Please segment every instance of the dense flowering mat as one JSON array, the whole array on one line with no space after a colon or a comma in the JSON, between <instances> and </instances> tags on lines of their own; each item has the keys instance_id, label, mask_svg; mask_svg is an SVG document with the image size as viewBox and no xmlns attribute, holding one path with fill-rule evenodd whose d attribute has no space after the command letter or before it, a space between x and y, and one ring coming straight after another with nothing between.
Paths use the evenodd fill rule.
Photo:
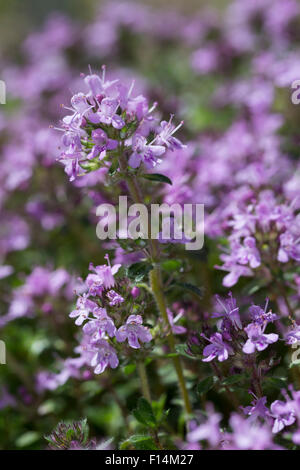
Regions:
<instances>
[{"instance_id":1,"label":"dense flowering mat","mask_svg":"<svg viewBox=\"0 0 300 470\"><path fill-rule=\"evenodd\" d=\"M299 449L300 441L300 172L299 161L300 85L300 6L296 0L235 0L223 10L205 6L192 14L126 1L107 1L94 10L89 21L77 20L54 12L16 48L3 47L0 54L3 103L0 107L0 290L0 449L40 449L203 450L207 449L236 450ZM176 214L197 205L204 210L204 231L200 247L187 249L190 238L176 236ZM114 223L121 221L120 199L124 195L129 206L139 205L147 220L146 227L134 222L133 211L127 216L136 237L113 230L104 238L109 220L98 207L113 207ZM175 208L167 238L162 227L155 238L147 237L152 206L164 203Z\"/></svg>"}]
</instances>

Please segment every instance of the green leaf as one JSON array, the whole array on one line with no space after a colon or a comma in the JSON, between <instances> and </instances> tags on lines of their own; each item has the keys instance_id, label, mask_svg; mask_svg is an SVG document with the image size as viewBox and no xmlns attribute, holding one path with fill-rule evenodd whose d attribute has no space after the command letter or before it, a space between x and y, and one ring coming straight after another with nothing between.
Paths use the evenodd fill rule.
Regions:
<instances>
[{"instance_id":1,"label":"green leaf","mask_svg":"<svg viewBox=\"0 0 300 470\"><path fill-rule=\"evenodd\" d=\"M232 385L237 383L245 379L245 376L242 374L237 374L230 376L226 378L222 381L222 385Z\"/></svg>"},{"instance_id":2,"label":"green leaf","mask_svg":"<svg viewBox=\"0 0 300 470\"><path fill-rule=\"evenodd\" d=\"M155 445L154 441L150 436L144 435L139 435L137 434L132 436L121 444L120 449L121 450L123 450L127 448L131 445L133 445L136 450L158 450L157 446Z\"/></svg>"},{"instance_id":3,"label":"green leaf","mask_svg":"<svg viewBox=\"0 0 300 470\"><path fill-rule=\"evenodd\" d=\"M176 282L175 284L192 293L195 294L201 298L203 297L203 289L196 286L192 284L188 283L184 283Z\"/></svg>"},{"instance_id":4,"label":"green leaf","mask_svg":"<svg viewBox=\"0 0 300 470\"><path fill-rule=\"evenodd\" d=\"M152 408L151 404L144 398L140 398L138 401L138 406L133 412L134 417L142 424L149 426L153 428L156 427L156 421Z\"/></svg>"},{"instance_id":5,"label":"green leaf","mask_svg":"<svg viewBox=\"0 0 300 470\"><path fill-rule=\"evenodd\" d=\"M101 164L97 161L92 160L88 162L84 162L80 163L80 166L87 172L91 172L97 170L101 167Z\"/></svg>"},{"instance_id":6,"label":"green leaf","mask_svg":"<svg viewBox=\"0 0 300 470\"><path fill-rule=\"evenodd\" d=\"M130 375L132 373L136 370L136 364L128 364L123 368L124 372L126 375Z\"/></svg>"},{"instance_id":7,"label":"green leaf","mask_svg":"<svg viewBox=\"0 0 300 470\"><path fill-rule=\"evenodd\" d=\"M213 376L209 376L198 383L197 388L197 393L200 395L205 394L210 390L212 389L216 381L216 378Z\"/></svg>"},{"instance_id":8,"label":"green leaf","mask_svg":"<svg viewBox=\"0 0 300 470\"><path fill-rule=\"evenodd\" d=\"M17 438L16 443L16 447L21 448L29 447L31 445L37 441L40 437L39 433L38 433L34 431L28 431Z\"/></svg>"},{"instance_id":9,"label":"green leaf","mask_svg":"<svg viewBox=\"0 0 300 470\"><path fill-rule=\"evenodd\" d=\"M166 412L164 410L167 396L164 394L160 396L159 400L155 401L152 401L152 408L156 418L157 422L161 422L162 419L166 416Z\"/></svg>"},{"instance_id":10,"label":"green leaf","mask_svg":"<svg viewBox=\"0 0 300 470\"><path fill-rule=\"evenodd\" d=\"M172 181L166 176L161 174L155 173L150 173L148 174L142 174L141 176L146 179L152 181L160 182L170 184L168 185L172 185Z\"/></svg>"},{"instance_id":11,"label":"green leaf","mask_svg":"<svg viewBox=\"0 0 300 470\"><path fill-rule=\"evenodd\" d=\"M286 378L273 377L269 377L265 379L265 384L272 387L272 388L281 389L286 387Z\"/></svg>"},{"instance_id":12,"label":"green leaf","mask_svg":"<svg viewBox=\"0 0 300 470\"><path fill-rule=\"evenodd\" d=\"M175 344L175 349L178 354L182 356L187 357L190 359L195 359L194 357L190 356L187 352L187 345L185 344L177 344L176 346Z\"/></svg>"},{"instance_id":13,"label":"green leaf","mask_svg":"<svg viewBox=\"0 0 300 470\"><path fill-rule=\"evenodd\" d=\"M65 436L68 441L75 440L76 434L75 430L71 429L68 429L66 432Z\"/></svg>"},{"instance_id":14,"label":"green leaf","mask_svg":"<svg viewBox=\"0 0 300 470\"><path fill-rule=\"evenodd\" d=\"M136 283L140 282L147 276L149 272L152 268L152 265L148 263L144 262L139 262L132 264L127 270L127 275L129 279Z\"/></svg>"},{"instance_id":15,"label":"green leaf","mask_svg":"<svg viewBox=\"0 0 300 470\"><path fill-rule=\"evenodd\" d=\"M115 159L112 163L110 167L108 172L110 176L115 176L113 175L117 172L119 165L118 159Z\"/></svg>"},{"instance_id":16,"label":"green leaf","mask_svg":"<svg viewBox=\"0 0 300 470\"><path fill-rule=\"evenodd\" d=\"M182 261L173 259L175 260L170 259L163 262L161 265L163 269L169 272L178 271L179 271L182 265Z\"/></svg>"},{"instance_id":17,"label":"green leaf","mask_svg":"<svg viewBox=\"0 0 300 470\"><path fill-rule=\"evenodd\" d=\"M89 426L87 420L87 418L85 418L80 421L80 425L82 429L83 438L83 442L86 443L88 439L89 435Z\"/></svg>"}]
</instances>

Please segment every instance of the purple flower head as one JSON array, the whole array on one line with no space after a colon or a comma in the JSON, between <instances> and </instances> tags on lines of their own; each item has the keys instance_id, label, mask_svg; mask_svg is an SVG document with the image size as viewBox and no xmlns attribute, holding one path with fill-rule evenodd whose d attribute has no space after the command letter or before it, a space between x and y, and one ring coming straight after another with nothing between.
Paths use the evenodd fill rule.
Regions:
<instances>
[{"instance_id":1,"label":"purple flower head","mask_svg":"<svg viewBox=\"0 0 300 470\"><path fill-rule=\"evenodd\" d=\"M4 265L0 266L0 279L1 279L5 278L9 276L14 272L14 268L12 266L8 265Z\"/></svg>"},{"instance_id":2,"label":"purple flower head","mask_svg":"<svg viewBox=\"0 0 300 470\"><path fill-rule=\"evenodd\" d=\"M222 418L220 414L215 412L211 406L208 406L207 411L208 416L206 421L188 432L187 437L187 442L192 443L204 440L208 441L212 447L216 447L220 443L222 436L220 429L220 422Z\"/></svg>"},{"instance_id":3,"label":"purple flower head","mask_svg":"<svg viewBox=\"0 0 300 470\"><path fill-rule=\"evenodd\" d=\"M164 146L160 145L156 145L148 144L146 138L140 135L136 135L133 137L132 148L133 152L129 159L129 165L133 168L138 168L142 162L145 164L146 168L150 169L156 166L157 163L161 163L158 157L165 153L166 150Z\"/></svg>"},{"instance_id":4,"label":"purple flower head","mask_svg":"<svg viewBox=\"0 0 300 470\"><path fill-rule=\"evenodd\" d=\"M275 420L273 426L272 432L277 433L281 431L285 426L289 426L293 424L296 419L294 410L291 402L285 402L277 400L271 404L270 409L270 414Z\"/></svg>"},{"instance_id":5,"label":"purple flower head","mask_svg":"<svg viewBox=\"0 0 300 470\"><path fill-rule=\"evenodd\" d=\"M113 290L109 290L106 295L109 300L109 305L112 306L118 306L122 303L124 302L124 298Z\"/></svg>"},{"instance_id":6,"label":"purple flower head","mask_svg":"<svg viewBox=\"0 0 300 470\"><path fill-rule=\"evenodd\" d=\"M280 235L280 246L277 258L281 263L287 263L290 259L295 261L300 262L300 226L299 230L296 235L288 231Z\"/></svg>"},{"instance_id":7,"label":"purple flower head","mask_svg":"<svg viewBox=\"0 0 300 470\"><path fill-rule=\"evenodd\" d=\"M71 100L71 104L75 111L77 113L82 117L93 107L87 102L87 98L83 93L79 93L72 96Z\"/></svg>"},{"instance_id":8,"label":"purple flower head","mask_svg":"<svg viewBox=\"0 0 300 470\"><path fill-rule=\"evenodd\" d=\"M191 60L191 64L194 70L201 75L209 73L213 71L218 67L219 61L219 55L220 53L215 45L209 45L196 50L192 55Z\"/></svg>"},{"instance_id":9,"label":"purple flower head","mask_svg":"<svg viewBox=\"0 0 300 470\"><path fill-rule=\"evenodd\" d=\"M162 121L160 124L161 130L157 135L154 140L155 141L159 144L165 145L172 150L185 148L186 146L182 144L182 142L178 139L172 136L182 127L184 121L181 121L179 125L176 127L172 124L173 115L171 115L170 119L167 123L167 121Z\"/></svg>"},{"instance_id":10,"label":"purple flower head","mask_svg":"<svg viewBox=\"0 0 300 470\"><path fill-rule=\"evenodd\" d=\"M134 299L137 299L135 298L139 297L140 293L140 289L136 286L134 286L131 291L131 294Z\"/></svg>"},{"instance_id":11,"label":"purple flower head","mask_svg":"<svg viewBox=\"0 0 300 470\"><path fill-rule=\"evenodd\" d=\"M246 416L247 414L249 422L255 421L260 418L264 420L268 419L269 415L269 411L267 407L265 406L267 402L267 398L266 397L258 398L251 392L250 392L254 397L254 401L252 401L250 406L245 407L241 407L244 412Z\"/></svg>"},{"instance_id":12,"label":"purple flower head","mask_svg":"<svg viewBox=\"0 0 300 470\"><path fill-rule=\"evenodd\" d=\"M157 122L158 118L153 114L156 104L149 108L147 99L143 95L132 96L134 81L129 87L117 80L109 82L105 78L105 66L101 77L91 72L84 80L88 89L87 93L76 93L71 100L71 108L64 107L73 113L64 117L62 121L62 129L56 129L64 132L63 141L64 149L58 159L64 164L66 172L72 182L78 176L84 175L93 168L93 172L101 168L106 169L109 165L109 156L115 157L110 153L120 145L124 146L129 156L129 165L133 168L138 168L142 162L149 170L161 162L159 157L165 153L167 148L172 150L186 147L173 135L184 123L180 123L176 128L172 123L173 115L168 122L162 121L159 130ZM150 142L152 132L158 132ZM93 129L90 135L91 124ZM90 164L91 159L95 165Z\"/></svg>"},{"instance_id":13,"label":"purple flower head","mask_svg":"<svg viewBox=\"0 0 300 470\"><path fill-rule=\"evenodd\" d=\"M228 359L229 355L233 354L233 349L228 344L224 342L221 333L214 333L210 338L206 338L211 344L205 347L202 354L206 357L202 360L205 362L209 362L217 358L221 362L222 362Z\"/></svg>"},{"instance_id":14,"label":"purple flower head","mask_svg":"<svg viewBox=\"0 0 300 470\"><path fill-rule=\"evenodd\" d=\"M225 437L225 449L238 450L269 450L279 448L274 445L270 428L267 425L259 423L258 421L252 422L235 413L230 416L230 425L232 429L232 433L227 433Z\"/></svg>"},{"instance_id":15,"label":"purple flower head","mask_svg":"<svg viewBox=\"0 0 300 470\"><path fill-rule=\"evenodd\" d=\"M278 335L273 333L269 334L264 334L264 329L259 324L255 323L251 323L244 329L248 335L248 339L243 347L243 352L247 354L255 353L255 350L262 351L267 348L269 344L275 343L279 339Z\"/></svg>"},{"instance_id":16,"label":"purple flower head","mask_svg":"<svg viewBox=\"0 0 300 470\"><path fill-rule=\"evenodd\" d=\"M107 125L112 125L116 129L121 130L125 125L125 123L121 116L116 113L119 107L119 103L116 99L104 98L101 103L97 112L93 116L91 120L95 124L100 122Z\"/></svg>"},{"instance_id":17,"label":"purple flower head","mask_svg":"<svg viewBox=\"0 0 300 470\"><path fill-rule=\"evenodd\" d=\"M89 299L88 294L82 294L84 295L78 297L76 307L76 309L71 312L69 316L72 318L76 318L75 324L79 326L87 319L88 319L90 313L96 308L97 308L97 304Z\"/></svg>"},{"instance_id":18,"label":"purple flower head","mask_svg":"<svg viewBox=\"0 0 300 470\"><path fill-rule=\"evenodd\" d=\"M117 148L118 144L117 140L109 139L106 133L101 129L94 129L91 134L92 140L101 151L108 150L113 150Z\"/></svg>"},{"instance_id":19,"label":"purple flower head","mask_svg":"<svg viewBox=\"0 0 300 470\"><path fill-rule=\"evenodd\" d=\"M233 203L225 219L226 226L232 231L229 237L230 244L229 249L223 249L224 253L220 256L223 262L221 269L230 272L223 280L224 285L229 286L234 285L238 280L240 276L253 276L253 270L266 265L270 256L274 256L271 247L278 248L277 261L281 263L294 262L300 262L300 218L296 208L298 204L294 202L278 203L273 190L265 190L260 192L256 199L249 202L249 196L242 204ZM237 197L237 193L233 192L233 196Z\"/></svg>"},{"instance_id":20,"label":"purple flower head","mask_svg":"<svg viewBox=\"0 0 300 470\"><path fill-rule=\"evenodd\" d=\"M243 265L248 263L250 267L254 269L261 265L261 261L260 254L257 248L256 247L256 242L254 237L248 237L244 238L244 244L240 249L238 254L239 260L239 262Z\"/></svg>"},{"instance_id":21,"label":"purple flower head","mask_svg":"<svg viewBox=\"0 0 300 470\"><path fill-rule=\"evenodd\" d=\"M107 333L109 337L115 336L116 328L113 321L107 314L106 309L102 308L97 308L93 310L93 315L96 319L89 320L84 326L83 329L84 333L90 336L92 341L96 341L101 338Z\"/></svg>"},{"instance_id":22,"label":"purple flower head","mask_svg":"<svg viewBox=\"0 0 300 470\"><path fill-rule=\"evenodd\" d=\"M97 99L98 101L102 97L107 96L111 96L115 93L116 89L116 85L118 82L118 80L106 81L106 68L104 64L102 67L102 76L97 75L92 73L84 78L84 81L90 91L89 96Z\"/></svg>"},{"instance_id":23,"label":"purple flower head","mask_svg":"<svg viewBox=\"0 0 300 470\"><path fill-rule=\"evenodd\" d=\"M92 345L97 351L93 357L91 361L91 366L95 368L94 371L95 374L99 374L103 373L108 366L114 369L118 366L119 362L115 349L104 339L100 339Z\"/></svg>"},{"instance_id":24,"label":"purple flower head","mask_svg":"<svg viewBox=\"0 0 300 470\"><path fill-rule=\"evenodd\" d=\"M235 285L238 281L240 277L244 276L248 277L253 275L252 271L249 267L240 265L237 260L235 254L231 254L229 255L225 254L221 254L220 258L223 262L224 260L224 264L221 268L217 266L217 268L230 272L223 278L223 285L226 287L231 287Z\"/></svg>"},{"instance_id":25,"label":"purple flower head","mask_svg":"<svg viewBox=\"0 0 300 470\"><path fill-rule=\"evenodd\" d=\"M186 333L187 329L184 327L179 325L175 325L175 324L179 319L183 317L184 313L184 311L182 308L174 318L173 313L170 309L167 309L168 316L171 327L174 334L182 334Z\"/></svg>"},{"instance_id":26,"label":"purple flower head","mask_svg":"<svg viewBox=\"0 0 300 470\"><path fill-rule=\"evenodd\" d=\"M95 267L91 262L89 269L96 274L90 274L87 276L86 283L88 288L91 295L101 295L104 289L109 289L115 286L115 282L114 275L117 273L121 266L119 263L113 266L107 265L100 265Z\"/></svg>"},{"instance_id":27,"label":"purple flower head","mask_svg":"<svg viewBox=\"0 0 300 470\"><path fill-rule=\"evenodd\" d=\"M239 314L239 309L236 305L236 299L234 299L231 292L230 292L227 299L221 300L221 298L217 295L216 294L216 299L218 303L219 303L223 310L223 312L221 313L213 313L212 316L214 318L225 317L233 325L235 329L242 329L242 325Z\"/></svg>"},{"instance_id":28,"label":"purple flower head","mask_svg":"<svg viewBox=\"0 0 300 470\"><path fill-rule=\"evenodd\" d=\"M267 312L268 304L269 299L266 299L266 302L265 307L263 310L260 306L254 305L253 305L249 308L249 312L251 316L252 321L255 323L262 325L266 325L267 323L271 323L278 319L277 315L272 313L272 311Z\"/></svg>"},{"instance_id":29,"label":"purple flower head","mask_svg":"<svg viewBox=\"0 0 300 470\"><path fill-rule=\"evenodd\" d=\"M17 403L14 397L8 391L6 386L1 386L0 391L0 410L1 410L7 407L16 407L17 405Z\"/></svg>"},{"instance_id":30,"label":"purple flower head","mask_svg":"<svg viewBox=\"0 0 300 470\"><path fill-rule=\"evenodd\" d=\"M296 325L290 330L286 333L285 338L286 344L291 345L300 342L300 325Z\"/></svg>"},{"instance_id":31,"label":"purple flower head","mask_svg":"<svg viewBox=\"0 0 300 470\"><path fill-rule=\"evenodd\" d=\"M130 315L127 320L125 325L121 326L118 330L116 334L116 338L118 342L124 342L127 338L129 346L135 349L139 349L141 347L139 341L144 342L148 342L152 340L152 336L148 329L142 325L142 317L139 315Z\"/></svg>"}]
</instances>

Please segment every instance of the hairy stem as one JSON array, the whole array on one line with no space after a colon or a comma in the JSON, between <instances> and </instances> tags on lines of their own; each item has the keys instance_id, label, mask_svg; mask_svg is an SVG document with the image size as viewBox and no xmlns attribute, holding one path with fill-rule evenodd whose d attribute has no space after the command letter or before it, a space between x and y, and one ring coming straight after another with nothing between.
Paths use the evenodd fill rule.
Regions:
<instances>
[{"instance_id":1,"label":"hairy stem","mask_svg":"<svg viewBox=\"0 0 300 470\"><path fill-rule=\"evenodd\" d=\"M174 337L169 320L163 290L160 268L158 264L156 264L153 269L150 273L150 280L152 291L156 301L158 309L160 313L167 328L167 338L169 346L171 353L176 353L175 346L175 341ZM177 375L181 392L185 407L186 412L189 414L193 411L192 410L187 389L186 386L182 367L180 358L178 356L174 356L172 359Z\"/></svg>"},{"instance_id":2,"label":"hairy stem","mask_svg":"<svg viewBox=\"0 0 300 470\"><path fill-rule=\"evenodd\" d=\"M137 369L139 374L141 385L142 392L145 399L151 403L151 396L149 384L147 374L145 365L143 361L138 361L137 364Z\"/></svg>"},{"instance_id":3,"label":"hairy stem","mask_svg":"<svg viewBox=\"0 0 300 470\"><path fill-rule=\"evenodd\" d=\"M175 341L167 312L160 267L158 260L159 260L159 246L157 240L151 240L151 229L150 222L149 220L148 234L150 235L149 242L150 254L155 267L150 273L150 282L152 290L157 306L167 330L167 337L168 343L171 353L176 353L175 346ZM126 156L122 154L119 158L119 164L128 188L129 193L134 202L142 204L144 203L144 199L136 177L131 175L128 176ZM172 359L177 375L181 392L186 411L189 415L192 411L184 376L180 358L175 355Z\"/></svg>"},{"instance_id":4,"label":"hairy stem","mask_svg":"<svg viewBox=\"0 0 300 470\"><path fill-rule=\"evenodd\" d=\"M139 374L141 385L142 392L145 399L151 404L151 394L149 385L148 378L145 365L143 361L139 360L138 362L137 360L137 369ZM150 430L150 432L155 442L155 443L160 450L164 450L160 442L157 431L157 430L152 429L154 430Z\"/></svg>"}]
</instances>

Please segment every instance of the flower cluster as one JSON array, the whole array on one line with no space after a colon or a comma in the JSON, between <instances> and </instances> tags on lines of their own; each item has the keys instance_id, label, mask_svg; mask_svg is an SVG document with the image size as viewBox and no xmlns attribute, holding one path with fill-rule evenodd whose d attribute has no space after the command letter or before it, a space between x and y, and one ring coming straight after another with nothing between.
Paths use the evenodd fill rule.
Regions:
<instances>
[{"instance_id":1,"label":"flower cluster","mask_svg":"<svg viewBox=\"0 0 300 470\"><path fill-rule=\"evenodd\" d=\"M222 432L220 428L221 415L214 410L212 406L207 406L207 414L206 418L200 417L201 424L193 421L189 424L190 430L187 436L188 443L185 448L191 449L196 448L200 450L204 444L206 448L212 449L217 448L236 450L262 450L281 449L283 448L273 442L274 436L288 427L292 435L292 440L294 444L298 445L300 441L299 438L300 413L299 404L299 392L290 387L290 394L283 390L282 391L285 401L278 399L271 403L270 407L266 407L267 399L265 396L259 398L252 393L254 399L249 406L242 408L245 416L235 413L232 414L229 421L229 429Z\"/></svg>"},{"instance_id":2,"label":"flower cluster","mask_svg":"<svg viewBox=\"0 0 300 470\"><path fill-rule=\"evenodd\" d=\"M208 415L206 420L202 418L202 424L190 423L190 431L187 435L187 443L184 448L197 450L206 449L239 450L278 450L282 448L278 445L274 444L271 429L267 424L256 421L254 423L237 413L232 413L229 420L229 429L222 432L220 428L221 415L215 412L212 406L207 406L207 413Z\"/></svg>"},{"instance_id":3,"label":"flower cluster","mask_svg":"<svg viewBox=\"0 0 300 470\"><path fill-rule=\"evenodd\" d=\"M278 316L271 311L267 311L268 300L264 309L256 305L252 305L249 309L250 322L243 326L235 299L229 293L229 297L223 301L217 296L217 301L222 307L223 311L212 314L212 317L219 318L218 327L218 332L214 333L208 338L202 332L202 335L210 344L205 347L203 351L204 356L203 361L207 363L216 359L220 362L226 361L230 355L234 355L243 353L248 355L265 350L270 345L278 341L280 335L273 333L266 334L265 330L268 324L277 320Z\"/></svg>"},{"instance_id":4,"label":"flower cluster","mask_svg":"<svg viewBox=\"0 0 300 470\"><path fill-rule=\"evenodd\" d=\"M296 201L291 204L286 203L278 204L272 191L264 191L259 194L257 201L245 207L244 210L237 210L229 224L231 231L229 238L229 253L222 254L221 258L224 263L221 268L230 273L225 277L223 282L225 286L230 287L237 283L240 276L253 276L255 271L261 267L264 271L268 270L271 279L282 264L294 263L299 264L300 260L300 220L297 208Z\"/></svg>"},{"instance_id":5,"label":"flower cluster","mask_svg":"<svg viewBox=\"0 0 300 470\"><path fill-rule=\"evenodd\" d=\"M126 315L126 309L123 305L126 293L121 295L115 290L122 287L115 277L122 265L117 264L110 266L108 256L105 256L109 264L97 266L90 265L90 272L85 281L85 292L77 298L76 309L70 313L70 318L76 318L75 323L80 326L83 325L83 344L80 350L84 356L88 355L88 359L96 374L101 374L108 366L113 369L117 367L119 363L115 342L119 343L123 343L127 341L130 348L137 349L141 349L141 344L151 342L152 336L147 327L143 326L143 320L141 315L130 314L123 324L124 314Z\"/></svg>"},{"instance_id":6,"label":"flower cluster","mask_svg":"<svg viewBox=\"0 0 300 470\"><path fill-rule=\"evenodd\" d=\"M21 317L34 317L38 310L45 315L55 315L61 312L56 312L60 299L65 300L71 300L73 295L73 291L77 284L76 280L65 269L61 268L53 270L38 266L33 269L29 276L26 277L24 284L14 290L11 302L7 313L0 318L0 326L2 327L7 323ZM58 321L60 319L56 317Z\"/></svg>"},{"instance_id":7,"label":"flower cluster","mask_svg":"<svg viewBox=\"0 0 300 470\"><path fill-rule=\"evenodd\" d=\"M110 167L120 152L128 154L129 159L128 163L133 169L137 168L143 163L146 168L153 168L160 161L160 157L165 153L167 149L183 148L183 144L172 135L181 127L182 123L175 127L172 123L172 116L169 122L163 121L159 125L153 113L156 105L149 108L148 101L143 95L133 96L134 81L129 88L117 80L108 81L105 77L105 66L102 67L102 76L92 73L83 79L88 90L86 93L78 93L71 98L71 108L66 108L74 113L63 118L63 137L62 141L64 148L60 158L71 181L88 171L95 170L101 167ZM150 137L154 133L154 138Z\"/></svg>"}]
</instances>

